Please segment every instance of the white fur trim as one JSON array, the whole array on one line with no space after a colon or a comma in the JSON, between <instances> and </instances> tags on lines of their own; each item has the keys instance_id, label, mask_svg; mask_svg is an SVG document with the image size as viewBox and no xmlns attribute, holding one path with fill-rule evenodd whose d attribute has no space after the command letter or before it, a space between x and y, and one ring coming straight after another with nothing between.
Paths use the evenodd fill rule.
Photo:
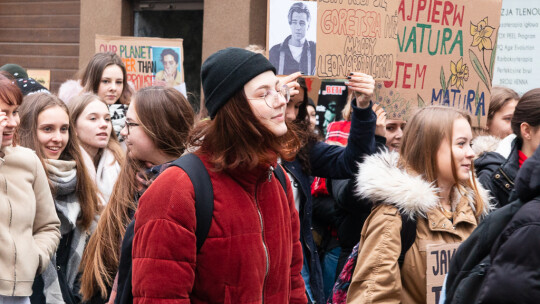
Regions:
<instances>
[{"instance_id":1,"label":"white fur trim","mask_svg":"<svg viewBox=\"0 0 540 304\"><path fill-rule=\"evenodd\" d=\"M495 151L495 150L501 141L502 140L498 138L490 135L485 135L487 136L479 136L472 140L472 148L476 155L476 156L480 156L482 154L486 152L490 152Z\"/></svg>"},{"instance_id":2,"label":"white fur trim","mask_svg":"<svg viewBox=\"0 0 540 304\"><path fill-rule=\"evenodd\" d=\"M396 152L380 151L382 152L366 157L363 163L359 164L359 171L356 177L356 183L355 194L360 197L364 198L368 198L375 204L385 204L395 206L400 212L412 218L416 216L426 217L428 212L439 205L440 198L438 194L440 190L432 183L427 182L420 176L414 176L397 166L400 155ZM466 196L472 209L475 210L474 201L474 190L469 188L465 188L466 193L459 193L459 190L455 187L452 204L454 208L462 197ZM484 202L484 209L482 213L484 216L493 208L489 203L490 198L489 192L482 187L478 181L475 181L479 192Z\"/></svg>"},{"instance_id":3,"label":"white fur trim","mask_svg":"<svg viewBox=\"0 0 540 304\"><path fill-rule=\"evenodd\" d=\"M412 176L404 170L397 167L397 163L400 155L396 152L381 151L380 153L367 157L363 163L359 164L359 172L356 178L357 185L355 191L356 195L365 198L369 197L374 203L380 203L392 205L398 208L400 212L412 217L419 215L425 218L427 212L438 205L439 199L437 194L439 190L434 185L427 182L420 176Z\"/></svg>"}]
</instances>

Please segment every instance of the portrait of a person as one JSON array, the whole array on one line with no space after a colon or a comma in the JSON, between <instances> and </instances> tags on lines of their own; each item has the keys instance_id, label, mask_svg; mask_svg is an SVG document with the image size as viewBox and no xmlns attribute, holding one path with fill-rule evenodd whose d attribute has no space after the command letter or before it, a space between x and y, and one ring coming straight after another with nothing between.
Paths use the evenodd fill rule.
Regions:
<instances>
[{"instance_id":1,"label":"portrait of a person","mask_svg":"<svg viewBox=\"0 0 540 304\"><path fill-rule=\"evenodd\" d=\"M167 48L162 51L161 56L161 61L163 65L163 70L157 72L155 77L156 85L160 85L164 86L175 87L182 84L182 75L178 70L179 58L179 54L171 48Z\"/></svg>"},{"instance_id":2,"label":"portrait of a person","mask_svg":"<svg viewBox=\"0 0 540 304\"><path fill-rule=\"evenodd\" d=\"M270 50L269 55L269 59L276 69L278 75L287 75L299 71L303 72L306 75L315 75L316 49L316 42L306 40L306 33L309 29L312 18L310 11L306 4L299 2L295 2L290 8L288 14L288 22L290 27L291 33L282 43L273 46Z\"/></svg>"}]
</instances>

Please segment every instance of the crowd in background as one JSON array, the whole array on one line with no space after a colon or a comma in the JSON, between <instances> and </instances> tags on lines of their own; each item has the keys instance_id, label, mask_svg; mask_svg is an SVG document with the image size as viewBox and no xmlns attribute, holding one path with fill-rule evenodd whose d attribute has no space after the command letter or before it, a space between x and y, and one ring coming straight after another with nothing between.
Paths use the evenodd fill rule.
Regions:
<instances>
[{"instance_id":1,"label":"crowd in background","mask_svg":"<svg viewBox=\"0 0 540 304\"><path fill-rule=\"evenodd\" d=\"M540 144L540 89L534 89L520 96L510 88L492 87L486 128L472 128L469 113L445 106L430 106L420 109L406 120L389 120L383 107L371 101L376 81L369 75L352 70L346 80L349 93L342 120L330 123L324 135L316 125L314 105L300 72L278 77L274 66L258 51L230 47L212 54L201 67L203 117L197 117L185 96L174 88L156 85L136 90L127 82L126 67L115 53L96 53L77 79L65 82L56 96L29 77L21 66L10 64L0 67L0 128L2 135L0 166L0 303L426 303L426 244L471 243L478 231L486 232L500 210L516 209L504 233L500 233L487 245L499 244L492 254L485 282L477 288L478 303L533 302L540 300L538 286L539 252L538 240ZM456 277L467 262L467 250L457 251L441 303L470 303ZM411 243L405 246L404 234L412 235ZM526 297L521 291L532 290Z\"/></svg>"}]
</instances>

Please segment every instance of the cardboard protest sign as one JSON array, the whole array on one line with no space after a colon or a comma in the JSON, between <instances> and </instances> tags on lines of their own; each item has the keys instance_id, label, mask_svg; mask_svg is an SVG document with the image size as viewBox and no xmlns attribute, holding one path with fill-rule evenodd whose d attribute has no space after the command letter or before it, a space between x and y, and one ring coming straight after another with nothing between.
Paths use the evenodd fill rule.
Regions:
<instances>
[{"instance_id":1,"label":"cardboard protest sign","mask_svg":"<svg viewBox=\"0 0 540 304\"><path fill-rule=\"evenodd\" d=\"M47 89L50 89L50 70L34 69L28 69L27 72L28 76L34 79Z\"/></svg>"},{"instance_id":2,"label":"cardboard protest sign","mask_svg":"<svg viewBox=\"0 0 540 304\"><path fill-rule=\"evenodd\" d=\"M153 85L161 85L174 87L186 95L184 78L183 59L183 50L182 39L173 39L153 38L112 36L96 35L95 46L96 52L116 52L121 58L125 65L127 72L127 80L133 83L136 89Z\"/></svg>"},{"instance_id":3,"label":"cardboard protest sign","mask_svg":"<svg viewBox=\"0 0 540 304\"><path fill-rule=\"evenodd\" d=\"M268 0L267 35L267 45L269 61L275 66L278 75L287 75L299 71L303 72L307 77L315 74L317 31L317 1L283 0Z\"/></svg>"},{"instance_id":4,"label":"cardboard protest sign","mask_svg":"<svg viewBox=\"0 0 540 304\"><path fill-rule=\"evenodd\" d=\"M457 0L400 0L398 10L398 27L397 34L398 52L395 64L396 73L394 80L377 83L374 100L385 107L388 119L408 119L416 108L431 105L445 105L465 110L473 116L473 126L484 126L486 122L490 98L496 47L502 0L479 0L475 1Z\"/></svg>"},{"instance_id":5,"label":"cardboard protest sign","mask_svg":"<svg viewBox=\"0 0 540 304\"><path fill-rule=\"evenodd\" d=\"M450 266L450 262L457 249L461 243L453 243L451 244L434 244L426 246L426 252L427 264L426 272L427 292L426 303L431 304L438 304L443 283Z\"/></svg>"},{"instance_id":6,"label":"cardboard protest sign","mask_svg":"<svg viewBox=\"0 0 540 304\"><path fill-rule=\"evenodd\" d=\"M346 78L350 72L358 71L371 75L376 79L387 80L393 79L396 59L398 19L397 11L399 2L383 0L357 0L353 1L333 0L319 0L318 4L317 33L317 60L316 64L317 70L316 76L323 78Z\"/></svg>"},{"instance_id":7,"label":"cardboard protest sign","mask_svg":"<svg viewBox=\"0 0 540 304\"><path fill-rule=\"evenodd\" d=\"M511 88L521 95L534 88L540 87L540 63L536 59L538 50L540 49L540 22L538 21L540 17L540 9L537 2L526 0L503 1L501 13L500 28L498 34L497 51L493 84Z\"/></svg>"},{"instance_id":8,"label":"cardboard protest sign","mask_svg":"<svg viewBox=\"0 0 540 304\"><path fill-rule=\"evenodd\" d=\"M328 125L332 122L342 120L342 111L347 101L348 89L344 82L336 81L325 81L321 83L318 101L316 106L317 120L317 125L325 136Z\"/></svg>"}]
</instances>

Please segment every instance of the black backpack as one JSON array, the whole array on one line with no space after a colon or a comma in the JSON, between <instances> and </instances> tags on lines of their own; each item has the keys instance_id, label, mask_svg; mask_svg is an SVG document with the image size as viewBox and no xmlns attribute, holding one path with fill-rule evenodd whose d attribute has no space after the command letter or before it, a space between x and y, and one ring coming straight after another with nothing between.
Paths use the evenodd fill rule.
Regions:
<instances>
[{"instance_id":1,"label":"black backpack","mask_svg":"<svg viewBox=\"0 0 540 304\"><path fill-rule=\"evenodd\" d=\"M353 249L335 283L333 289L332 294L328 300L327 304L342 304L346 303L347 292L351 282L353 273L357 263L359 243ZM401 251L398 260L399 267L401 268L403 264L405 256L407 252L413 244L416 238L416 232L417 224L415 219L412 219L402 213L401 215L402 221L402 228L400 233L401 239Z\"/></svg>"},{"instance_id":2,"label":"black backpack","mask_svg":"<svg viewBox=\"0 0 540 304\"><path fill-rule=\"evenodd\" d=\"M446 281L446 304L469 303L475 303L487 273L491 266L491 258L490 254L494 245L502 232L518 210L524 205L520 200L517 200L489 214L467 239L459 247L451 261L449 270Z\"/></svg>"},{"instance_id":3,"label":"black backpack","mask_svg":"<svg viewBox=\"0 0 540 304\"><path fill-rule=\"evenodd\" d=\"M214 193L210 177L206 168L198 156L190 153L179 158L172 162L171 166L177 166L184 170L190 179L194 188L196 213L196 236L197 252L199 252L207 237L212 221L214 202ZM135 219L133 219L126 229L125 236L122 245L122 252L118 276L118 286L117 295L115 299L115 304L129 304L133 303L132 287L131 281L132 275L132 267L131 252L134 233ZM287 180L282 168L279 164L273 171L285 192L287 194Z\"/></svg>"}]
</instances>

